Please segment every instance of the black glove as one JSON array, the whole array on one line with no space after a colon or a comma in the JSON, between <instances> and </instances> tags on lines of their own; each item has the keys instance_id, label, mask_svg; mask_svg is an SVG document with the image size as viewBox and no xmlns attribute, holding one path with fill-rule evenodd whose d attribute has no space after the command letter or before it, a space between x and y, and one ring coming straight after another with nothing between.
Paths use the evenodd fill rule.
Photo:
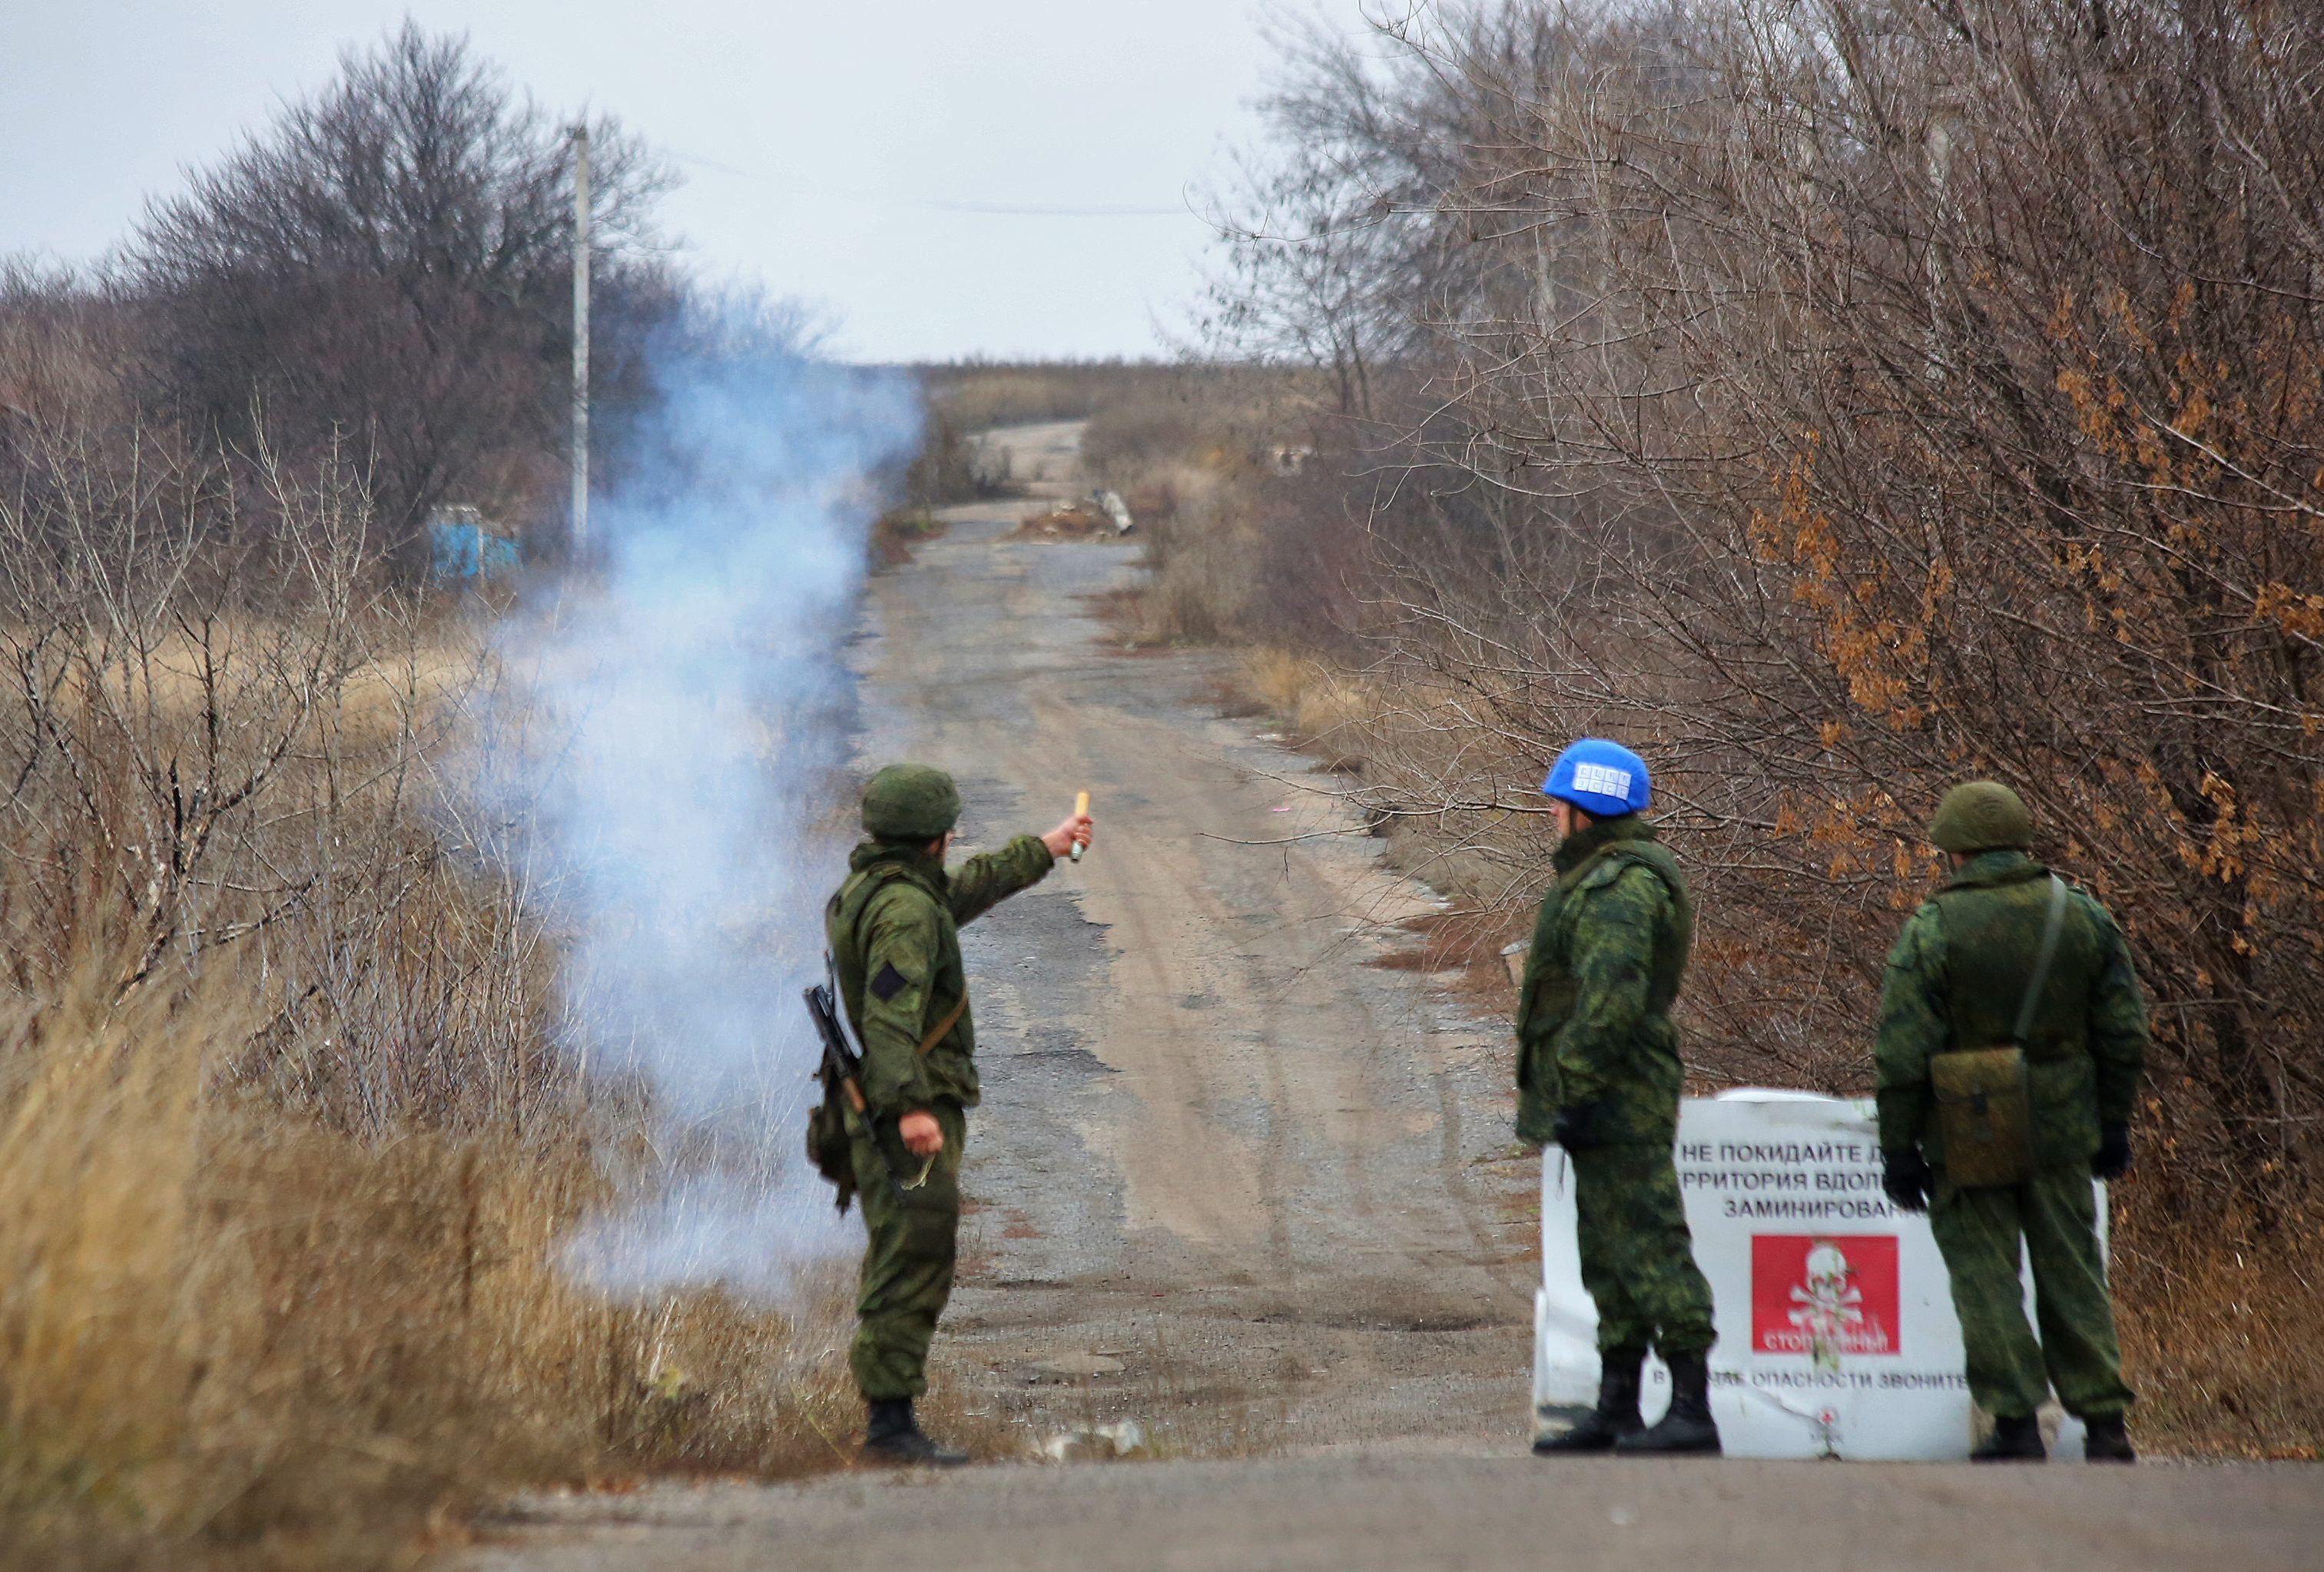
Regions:
<instances>
[{"instance_id":1,"label":"black glove","mask_svg":"<svg viewBox=\"0 0 2324 1572\"><path fill-rule=\"evenodd\" d=\"M1931 1170L1917 1149L1885 1157L1883 1188L1893 1204L1901 1210L1911 1213L1920 1213L1927 1210Z\"/></svg>"},{"instance_id":2,"label":"black glove","mask_svg":"<svg viewBox=\"0 0 2324 1572\"><path fill-rule=\"evenodd\" d=\"M1598 1129L1604 1106L1602 1100L1569 1105L1561 1108L1555 1116L1553 1128L1556 1143L1569 1151L1602 1143Z\"/></svg>"},{"instance_id":3,"label":"black glove","mask_svg":"<svg viewBox=\"0 0 2324 1572\"><path fill-rule=\"evenodd\" d=\"M2096 1179L2109 1181L2119 1179L2131 1166L2131 1151L2128 1125L2125 1123L2102 1125L2099 1149L2091 1158L2090 1171Z\"/></svg>"}]
</instances>

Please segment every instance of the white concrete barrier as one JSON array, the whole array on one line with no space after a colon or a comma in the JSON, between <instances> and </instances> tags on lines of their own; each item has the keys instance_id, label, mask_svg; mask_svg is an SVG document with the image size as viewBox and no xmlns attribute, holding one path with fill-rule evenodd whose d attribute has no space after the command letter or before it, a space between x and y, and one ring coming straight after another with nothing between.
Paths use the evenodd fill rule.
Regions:
<instances>
[{"instance_id":1,"label":"white concrete barrier","mask_svg":"<svg viewBox=\"0 0 2324 1572\"><path fill-rule=\"evenodd\" d=\"M1971 1448L1973 1422L1960 1334L1943 1264L1925 1217L1897 1211L1885 1197L1872 1104L1788 1091L1744 1090L1682 1103L1676 1164L1697 1259L1714 1291L1719 1340L1711 1355L1713 1408L1728 1456L1773 1458L1960 1459ZM1594 1307L1580 1282L1571 1170L1560 1148L1545 1148L1542 1195L1543 1286L1537 1294L1534 1404L1536 1436L1557 1434L1594 1404L1598 1377ZM2053 1456L2080 1456L2081 1426L2052 1410L2044 1414ZM1649 1360L1645 1417L1652 1423L1668 1401L1668 1375L1658 1360Z\"/></svg>"}]
</instances>

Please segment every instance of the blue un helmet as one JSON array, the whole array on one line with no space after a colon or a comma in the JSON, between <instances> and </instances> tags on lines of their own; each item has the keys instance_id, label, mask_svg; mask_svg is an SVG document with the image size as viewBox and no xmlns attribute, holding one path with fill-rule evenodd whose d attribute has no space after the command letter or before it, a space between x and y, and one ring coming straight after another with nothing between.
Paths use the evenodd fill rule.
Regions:
<instances>
[{"instance_id":1,"label":"blue un helmet","mask_svg":"<svg viewBox=\"0 0 2324 1572\"><path fill-rule=\"evenodd\" d=\"M1558 756L1541 788L1545 796L1572 804L1596 818L1612 818L1645 809L1650 802L1650 781L1646 765L1637 754L1606 738L1584 737L1574 742Z\"/></svg>"}]
</instances>

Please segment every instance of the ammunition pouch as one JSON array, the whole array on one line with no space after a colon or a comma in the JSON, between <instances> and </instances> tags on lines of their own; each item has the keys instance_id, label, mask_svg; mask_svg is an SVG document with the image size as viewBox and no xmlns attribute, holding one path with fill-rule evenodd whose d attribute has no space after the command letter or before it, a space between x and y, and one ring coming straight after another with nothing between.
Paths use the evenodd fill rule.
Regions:
<instances>
[{"instance_id":1,"label":"ammunition pouch","mask_svg":"<svg viewBox=\"0 0 2324 1572\"><path fill-rule=\"evenodd\" d=\"M806 1133L806 1155L816 1170L837 1190L836 1204L844 1216L854 1196L855 1185L852 1140L843 1093L835 1087L826 1086L825 1098L809 1112Z\"/></svg>"},{"instance_id":2,"label":"ammunition pouch","mask_svg":"<svg viewBox=\"0 0 2324 1572\"><path fill-rule=\"evenodd\" d=\"M1997 1046L1939 1052L1929 1060L1946 1177L1957 1187L1973 1188L2012 1186L2030 1179L2034 1166L2034 1105L2025 1049L2057 953L2069 896L2064 881L2052 873L2043 929L2036 957L2008 1041Z\"/></svg>"},{"instance_id":3,"label":"ammunition pouch","mask_svg":"<svg viewBox=\"0 0 2324 1572\"><path fill-rule=\"evenodd\" d=\"M1929 1060L1946 1176L1956 1187L1973 1188L2015 1185L2030 1178L2034 1166L2033 1114L2026 1059L2020 1047L1939 1052Z\"/></svg>"}]
</instances>

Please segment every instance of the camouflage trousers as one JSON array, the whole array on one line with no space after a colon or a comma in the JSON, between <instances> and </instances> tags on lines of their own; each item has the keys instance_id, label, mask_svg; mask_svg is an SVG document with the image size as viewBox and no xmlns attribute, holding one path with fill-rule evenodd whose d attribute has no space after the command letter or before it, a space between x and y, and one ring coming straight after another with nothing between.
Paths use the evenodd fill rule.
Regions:
<instances>
[{"instance_id":1,"label":"camouflage trousers","mask_svg":"<svg viewBox=\"0 0 2324 1572\"><path fill-rule=\"evenodd\" d=\"M1609 1144L1567 1151L1574 1174L1581 1278L1598 1308L1598 1346L1601 1352L1652 1347L1664 1356L1707 1353L1715 1340L1712 1292L1692 1257L1691 1234L1685 1219L1672 1150L1668 1145Z\"/></svg>"},{"instance_id":2,"label":"camouflage trousers","mask_svg":"<svg viewBox=\"0 0 2324 1572\"><path fill-rule=\"evenodd\" d=\"M1967 1351L1967 1379L1975 1403L1995 1417L2023 1418L2034 1415L2052 1387L2067 1410L2085 1418L2117 1418L2135 1399L2124 1382L2104 1268L2098 1243L2093 1186L2086 1165L2045 1167L2019 1185L1961 1189L1945 1181L1941 1170L1929 1208L1932 1230L1946 1263ZM2038 1343L2024 1314L2020 1243L2032 1268L2040 1337Z\"/></svg>"},{"instance_id":3,"label":"camouflage trousers","mask_svg":"<svg viewBox=\"0 0 2324 1572\"><path fill-rule=\"evenodd\" d=\"M869 1401L916 1398L925 1392L927 1360L936 1325L953 1288L961 1206L958 1181L966 1133L966 1116L957 1105L939 1103L931 1110L944 1133L945 1143L922 1185L899 1194L880 1162L881 1151L900 1183L912 1183L925 1160L908 1154L891 1120L878 1124L879 1150L860 1128L853 1143L853 1162L868 1242L861 1270L857 1311L859 1326L849 1352L852 1370L860 1392Z\"/></svg>"}]
</instances>

